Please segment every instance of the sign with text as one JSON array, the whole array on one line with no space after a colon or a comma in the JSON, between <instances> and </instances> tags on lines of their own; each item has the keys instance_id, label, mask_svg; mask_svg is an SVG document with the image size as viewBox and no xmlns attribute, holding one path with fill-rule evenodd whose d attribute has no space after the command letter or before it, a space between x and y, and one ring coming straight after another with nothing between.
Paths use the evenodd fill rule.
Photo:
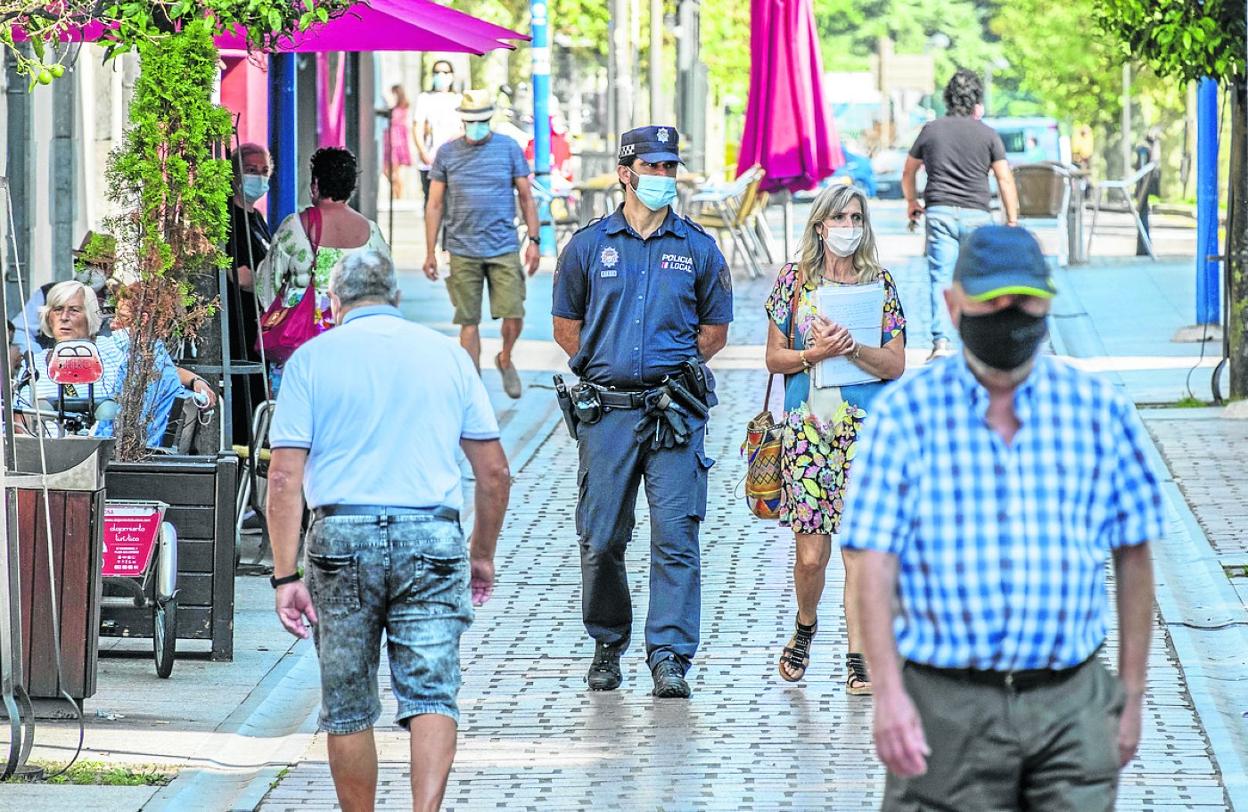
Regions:
<instances>
[{"instance_id":1,"label":"sign with text","mask_svg":"<svg viewBox=\"0 0 1248 812\"><path fill-rule=\"evenodd\" d=\"M104 514L102 575L109 577L140 577L148 570L157 542L163 515L163 506L159 503L137 504L106 504Z\"/></svg>"}]
</instances>

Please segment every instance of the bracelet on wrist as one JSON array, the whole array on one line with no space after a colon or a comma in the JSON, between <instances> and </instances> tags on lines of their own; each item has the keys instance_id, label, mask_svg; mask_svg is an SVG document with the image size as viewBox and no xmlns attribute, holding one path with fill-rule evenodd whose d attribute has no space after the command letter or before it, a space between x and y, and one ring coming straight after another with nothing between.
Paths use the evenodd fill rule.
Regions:
<instances>
[{"instance_id":1,"label":"bracelet on wrist","mask_svg":"<svg viewBox=\"0 0 1248 812\"><path fill-rule=\"evenodd\" d=\"M301 580L303 574L297 570L293 573L286 576L278 577L270 576L269 580L272 587L274 588Z\"/></svg>"},{"instance_id":2,"label":"bracelet on wrist","mask_svg":"<svg viewBox=\"0 0 1248 812\"><path fill-rule=\"evenodd\" d=\"M806 350L804 349L799 352L799 359L803 367L803 370L809 370L811 367L811 363L806 355Z\"/></svg>"},{"instance_id":3,"label":"bracelet on wrist","mask_svg":"<svg viewBox=\"0 0 1248 812\"><path fill-rule=\"evenodd\" d=\"M855 362L859 361L861 357L861 345L859 342L855 342L851 352L851 360Z\"/></svg>"}]
</instances>

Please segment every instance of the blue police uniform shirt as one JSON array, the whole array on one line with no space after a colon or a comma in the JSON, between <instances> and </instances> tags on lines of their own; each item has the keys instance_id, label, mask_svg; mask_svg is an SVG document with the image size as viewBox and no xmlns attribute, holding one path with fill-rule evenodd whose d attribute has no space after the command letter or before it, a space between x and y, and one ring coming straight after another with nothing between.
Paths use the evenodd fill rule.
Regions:
<instances>
[{"instance_id":1,"label":"blue police uniform shirt","mask_svg":"<svg viewBox=\"0 0 1248 812\"><path fill-rule=\"evenodd\" d=\"M576 233L559 257L554 284L552 314L562 318L583 321L580 349L568 364L577 376L598 385L639 390L658 383L664 375L678 370L681 362L698 357L697 340L699 326L731 323L733 306L730 271L712 236L670 210L661 226L645 240L626 222L622 208Z\"/></svg>"}]
</instances>

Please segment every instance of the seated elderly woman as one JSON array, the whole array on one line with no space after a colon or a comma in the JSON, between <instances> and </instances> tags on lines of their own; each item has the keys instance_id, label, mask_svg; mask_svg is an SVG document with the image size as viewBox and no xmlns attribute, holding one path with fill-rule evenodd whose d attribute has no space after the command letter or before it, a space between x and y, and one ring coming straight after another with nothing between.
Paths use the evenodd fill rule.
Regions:
<instances>
[{"instance_id":1,"label":"seated elderly woman","mask_svg":"<svg viewBox=\"0 0 1248 812\"><path fill-rule=\"evenodd\" d=\"M98 335L103 320L96 297L86 285L77 281L64 281L48 290L46 305L40 310L40 331L58 342L79 339L93 339L99 352L103 368L103 377L93 387L96 400L120 398L129 351L128 331L117 329L111 337ZM173 403L178 396L190 396L188 389L206 396L210 407L216 403L216 394L208 383L190 371L177 367L164 347L159 346L156 356L157 380L149 386L148 393L152 414L147 433L147 445L159 445L167 424ZM35 398L54 402L59 394L58 385L49 378L47 351L26 355L18 380L20 384L17 399L18 408L31 409ZM95 436L112 436L112 420L101 420L95 427ZM67 396L82 398L89 394L81 387L67 387Z\"/></svg>"}]
</instances>

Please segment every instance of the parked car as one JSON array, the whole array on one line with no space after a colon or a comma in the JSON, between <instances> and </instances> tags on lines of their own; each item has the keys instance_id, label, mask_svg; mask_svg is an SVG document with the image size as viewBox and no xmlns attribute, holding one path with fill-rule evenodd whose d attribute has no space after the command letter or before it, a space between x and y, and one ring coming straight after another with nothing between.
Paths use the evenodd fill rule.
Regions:
<instances>
[{"instance_id":1,"label":"parked car","mask_svg":"<svg viewBox=\"0 0 1248 812\"><path fill-rule=\"evenodd\" d=\"M984 118L983 122L993 128L1001 136L1006 152L1007 159L1012 166L1047 161L1070 163L1069 141L1061 136L1058 123L1055 119L1040 117L1020 118Z\"/></svg>"},{"instance_id":2,"label":"parked car","mask_svg":"<svg viewBox=\"0 0 1248 812\"><path fill-rule=\"evenodd\" d=\"M813 200L820 191L833 185L842 184L851 184L859 188L869 197L875 196L876 182L870 159L864 155L842 148L846 163L831 176L823 180L815 189L795 192L794 200L799 202Z\"/></svg>"},{"instance_id":3,"label":"parked car","mask_svg":"<svg viewBox=\"0 0 1248 812\"><path fill-rule=\"evenodd\" d=\"M871 159L876 185L876 197L882 199L900 199L904 197L902 186L902 173L909 150L909 146L902 148L893 148L881 150ZM917 192L921 195L925 187L926 173L921 168L916 177Z\"/></svg>"}]
</instances>

